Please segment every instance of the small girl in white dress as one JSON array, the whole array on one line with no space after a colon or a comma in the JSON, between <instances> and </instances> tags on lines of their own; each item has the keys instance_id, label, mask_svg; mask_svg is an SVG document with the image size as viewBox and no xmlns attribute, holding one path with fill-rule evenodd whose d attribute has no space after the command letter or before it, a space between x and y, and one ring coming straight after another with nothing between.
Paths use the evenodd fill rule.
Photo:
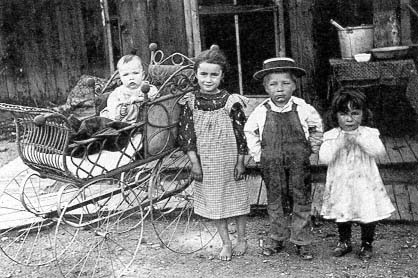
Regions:
<instances>
[{"instance_id":1,"label":"small girl in white dress","mask_svg":"<svg viewBox=\"0 0 418 278\"><path fill-rule=\"evenodd\" d=\"M319 153L319 160L328 165L327 175L322 204L321 215L326 219L336 220L339 234L339 242L332 254L338 258L352 251L351 240L351 228L353 222L359 223L361 230L361 247L359 257L366 260L372 257L372 245L377 221L390 217L391 213L395 210L386 191L379 173L375 159L385 153L385 148L379 137L380 133L377 129L365 126L371 119L371 114L366 105L366 98L364 94L354 89L343 89L334 96L331 109L331 121L334 127L324 134L324 140Z\"/></svg>"}]
</instances>

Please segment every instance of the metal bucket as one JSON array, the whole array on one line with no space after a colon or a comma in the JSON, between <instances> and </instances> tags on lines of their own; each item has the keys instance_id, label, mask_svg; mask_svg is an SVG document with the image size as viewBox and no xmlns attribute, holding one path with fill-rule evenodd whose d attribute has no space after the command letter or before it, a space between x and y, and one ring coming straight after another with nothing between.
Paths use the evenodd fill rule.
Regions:
<instances>
[{"instance_id":1,"label":"metal bucket","mask_svg":"<svg viewBox=\"0 0 418 278\"><path fill-rule=\"evenodd\" d=\"M343 30L338 30L339 44L340 42L341 57L344 59L353 59L354 55L360 53L368 52L373 48L374 26L372 25L361 25L363 26L352 27L348 27Z\"/></svg>"}]
</instances>

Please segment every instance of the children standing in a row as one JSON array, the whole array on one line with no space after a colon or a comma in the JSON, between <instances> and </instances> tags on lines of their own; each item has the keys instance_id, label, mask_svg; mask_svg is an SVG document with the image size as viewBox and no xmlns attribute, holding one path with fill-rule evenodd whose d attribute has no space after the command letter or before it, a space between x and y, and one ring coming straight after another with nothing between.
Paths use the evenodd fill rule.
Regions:
<instances>
[{"instance_id":1,"label":"children standing in a row","mask_svg":"<svg viewBox=\"0 0 418 278\"><path fill-rule=\"evenodd\" d=\"M225 56L216 46L208 50L203 52L196 57L194 68L199 89L195 92L186 94L185 101L180 117L179 130L179 142L183 149L188 155L192 164L191 175L195 179L194 188L194 212L199 215L214 220L223 245L219 256L221 260L229 261L233 255L239 256L244 254L247 248L246 235L246 216L250 211L249 197L246 182L242 179L245 170L244 157L247 151L247 147L243 129L246 118L243 111L244 98L235 94L230 94L226 91L219 88L227 68L227 61ZM235 218L238 238L237 244L233 249L228 230L228 218Z\"/></svg>"},{"instance_id":2,"label":"children standing in a row","mask_svg":"<svg viewBox=\"0 0 418 278\"><path fill-rule=\"evenodd\" d=\"M303 99L293 96L296 89L296 79L306 74L304 70L296 66L294 60L287 58L272 58L263 62L263 69L254 74L254 79L263 80L264 89L271 97L257 106L250 116L245 126L245 133L250 153L256 162L260 162L262 174L267 190L268 211L270 222L269 238L263 248L263 254L269 256L282 250L284 246L284 241L290 238L290 242L296 245L298 254L304 259L309 260L313 258L312 252L308 246L311 244L310 222L311 218L311 188L309 156L313 151L317 152L321 143L323 129L321 117L313 106L306 103Z\"/></svg>"},{"instance_id":3,"label":"children standing in a row","mask_svg":"<svg viewBox=\"0 0 418 278\"><path fill-rule=\"evenodd\" d=\"M372 255L372 243L375 235L376 221L388 218L394 210L393 206L387 194L378 170L375 159L386 152L377 129L364 126L370 124L371 114L366 105L366 98L364 94L352 89L346 89L336 93L332 103L332 123L334 128L324 134L324 140L319 153L319 160L328 165L326 184L323 195L323 204L321 213L324 218L336 220L339 234L339 243L333 252L335 256L340 257L352 251L351 238L351 230L353 221L360 223L361 231L361 248L358 256L363 259L370 259Z\"/></svg>"},{"instance_id":4,"label":"children standing in a row","mask_svg":"<svg viewBox=\"0 0 418 278\"><path fill-rule=\"evenodd\" d=\"M383 185L374 159L385 151L377 129L361 126L368 123L370 114L366 108L365 95L353 90L346 90L338 93L332 103L333 121L335 128L325 133L322 146L323 129L322 120L316 109L300 98L294 96L297 78L305 75L305 71L295 65L294 59L286 58L274 58L264 61L262 69L254 74L255 80L263 80L263 86L270 97L257 106L246 122L243 110L245 98L219 89L227 67L226 57L216 48L202 52L196 59L195 70L199 90L185 95L179 126L179 142L188 155L192 165L191 175L195 180L195 213L210 219L214 219L223 244L219 259L230 260L233 255L243 255L247 248L245 228L246 224L245 216L250 210L247 186L242 179L245 171L244 162L247 146L255 161L260 164L267 191L268 212L270 223L269 237L263 247L263 254L269 256L282 250L287 239L297 246L297 252L302 259L312 259L310 223L311 217L310 153L320 151L320 160L328 165L327 177L321 214L324 218L336 220L341 241L333 252L335 256L342 256L352 251L351 242L351 222L360 222L362 237L361 258L371 258L376 221L389 217L394 210ZM237 223L238 243L233 249L228 233L228 218L235 218Z\"/></svg>"}]
</instances>

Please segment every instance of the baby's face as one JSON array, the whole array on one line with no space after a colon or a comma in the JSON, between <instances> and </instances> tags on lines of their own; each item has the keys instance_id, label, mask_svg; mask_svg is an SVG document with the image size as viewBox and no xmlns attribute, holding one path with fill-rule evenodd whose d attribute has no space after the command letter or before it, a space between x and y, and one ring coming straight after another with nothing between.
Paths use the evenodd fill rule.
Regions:
<instances>
[{"instance_id":1,"label":"baby's face","mask_svg":"<svg viewBox=\"0 0 418 278\"><path fill-rule=\"evenodd\" d=\"M266 76L264 82L265 91L268 93L273 103L279 107L282 107L287 104L296 89L296 84L290 73L284 72L282 73L272 73Z\"/></svg>"},{"instance_id":2,"label":"baby's face","mask_svg":"<svg viewBox=\"0 0 418 278\"><path fill-rule=\"evenodd\" d=\"M128 62L121 65L119 69L120 78L123 85L131 90L136 89L140 87L143 80L143 71L142 66L137 60L133 60Z\"/></svg>"}]
</instances>

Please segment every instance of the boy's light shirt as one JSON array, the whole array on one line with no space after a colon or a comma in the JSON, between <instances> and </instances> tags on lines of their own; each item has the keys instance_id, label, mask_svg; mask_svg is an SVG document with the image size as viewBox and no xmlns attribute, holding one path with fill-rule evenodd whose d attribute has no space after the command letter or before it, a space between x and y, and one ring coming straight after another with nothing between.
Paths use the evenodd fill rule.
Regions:
<instances>
[{"instance_id":1,"label":"boy's light shirt","mask_svg":"<svg viewBox=\"0 0 418 278\"><path fill-rule=\"evenodd\" d=\"M282 113L291 111L293 103L297 104L297 110L306 139L309 140L309 128L314 127L316 131L322 133L323 131L323 126L321 117L315 108L300 98L292 96L287 104L282 108L275 105L270 98L267 99L257 106L250 115L245 125L244 130L246 136L249 152L256 162L260 162L261 150L261 141L266 118L267 108L263 105L267 102L271 107L271 111Z\"/></svg>"}]
</instances>

